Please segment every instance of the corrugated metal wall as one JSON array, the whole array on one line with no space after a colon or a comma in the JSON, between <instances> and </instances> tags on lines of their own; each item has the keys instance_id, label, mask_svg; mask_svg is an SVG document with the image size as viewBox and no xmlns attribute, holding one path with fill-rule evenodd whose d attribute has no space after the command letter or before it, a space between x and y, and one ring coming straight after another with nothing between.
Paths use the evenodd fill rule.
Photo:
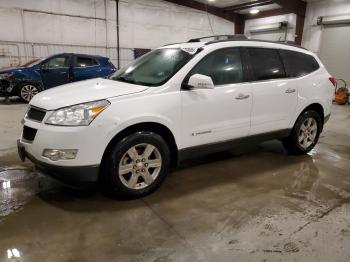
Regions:
<instances>
[{"instance_id":1,"label":"corrugated metal wall","mask_svg":"<svg viewBox=\"0 0 350 262\"><path fill-rule=\"evenodd\" d=\"M39 1L33 0L0 0L0 62L0 66L14 65L25 62L32 57L43 57L62 52L72 52L92 54L97 54L110 57L111 61L116 65L117 59L116 0L43 0ZM121 66L133 60L134 48L141 48L152 49L168 43L185 41L190 38L208 35L212 34L207 14L193 9L180 6L159 0L119 0L120 26ZM214 32L218 34L234 34L234 24L228 21L215 16L209 15Z\"/></svg>"}]
</instances>

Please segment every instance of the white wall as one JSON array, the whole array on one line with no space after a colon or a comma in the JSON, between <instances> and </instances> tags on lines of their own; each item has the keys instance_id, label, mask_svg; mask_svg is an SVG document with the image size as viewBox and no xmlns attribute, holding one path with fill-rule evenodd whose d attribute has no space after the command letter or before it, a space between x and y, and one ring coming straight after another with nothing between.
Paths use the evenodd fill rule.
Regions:
<instances>
[{"instance_id":1,"label":"white wall","mask_svg":"<svg viewBox=\"0 0 350 262\"><path fill-rule=\"evenodd\" d=\"M350 0L324 0L324 1L314 2L309 2L307 6L303 37L302 46L303 46L311 51L318 53L320 49L320 44L322 31L322 27L316 25L318 16L329 16L343 14L350 14Z\"/></svg>"},{"instance_id":2,"label":"white wall","mask_svg":"<svg viewBox=\"0 0 350 262\"><path fill-rule=\"evenodd\" d=\"M5 64L23 62L33 56L43 57L58 52L78 52L104 55L109 56L116 64L117 56L116 49L117 45L116 22L116 5L115 0L0 0L0 57L0 66ZM133 56L132 48L154 48L169 43L185 41L194 37L212 35L210 24L206 13L159 0L121 0L119 5L120 15L120 44L122 48L121 59L123 64L130 62ZM221 18L209 14L212 27L215 34L234 34L234 24Z\"/></svg>"},{"instance_id":3,"label":"white wall","mask_svg":"<svg viewBox=\"0 0 350 262\"><path fill-rule=\"evenodd\" d=\"M185 41L191 38L196 37L211 35L213 34L210 28L210 20L215 34L234 34L234 24L221 18L209 14L209 20L206 13L193 9L188 8L162 1L150 0L146 1L138 0L122 0L120 9L121 15L121 45L134 47L142 45L143 47L152 48L163 45L168 43Z\"/></svg>"},{"instance_id":4,"label":"white wall","mask_svg":"<svg viewBox=\"0 0 350 262\"><path fill-rule=\"evenodd\" d=\"M250 37L254 36L249 33L249 28L253 26L256 26L268 24L282 22L287 21L288 23L287 40L290 41L294 41L295 39L296 18L296 14L285 14L287 15L282 15L269 17L253 19L250 19L246 20L245 25L245 34L249 37Z\"/></svg>"}]
</instances>

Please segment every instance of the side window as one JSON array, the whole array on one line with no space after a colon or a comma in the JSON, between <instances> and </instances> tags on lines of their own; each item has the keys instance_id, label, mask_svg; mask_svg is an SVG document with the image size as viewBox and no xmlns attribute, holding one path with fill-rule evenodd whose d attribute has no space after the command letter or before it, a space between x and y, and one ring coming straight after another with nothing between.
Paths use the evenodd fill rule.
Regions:
<instances>
[{"instance_id":1,"label":"side window","mask_svg":"<svg viewBox=\"0 0 350 262\"><path fill-rule=\"evenodd\" d=\"M270 80L275 79L284 78L285 76L284 68L279 54L277 50L264 48L248 48L248 52L249 54L252 71L256 81L263 80Z\"/></svg>"},{"instance_id":2,"label":"side window","mask_svg":"<svg viewBox=\"0 0 350 262\"><path fill-rule=\"evenodd\" d=\"M190 74L186 77L185 82L189 82L188 81L191 76L195 74L200 74L205 75L211 77L215 86L220 85L239 83L243 81L243 72L240 51L238 48L228 48L215 51L209 54L205 57L191 70Z\"/></svg>"},{"instance_id":3,"label":"side window","mask_svg":"<svg viewBox=\"0 0 350 262\"><path fill-rule=\"evenodd\" d=\"M285 68L287 77L299 77L305 75L306 75L319 69L319 65L315 58L309 55L297 52L284 50L280 50L280 52Z\"/></svg>"},{"instance_id":4,"label":"side window","mask_svg":"<svg viewBox=\"0 0 350 262\"><path fill-rule=\"evenodd\" d=\"M82 68L92 66L97 66L98 64L96 60L92 58L80 56L76 56L76 60L75 67L79 67Z\"/></svg>"},{"instance_id":5,"label":"side window","mask_svg":"<svg viewBox=\"0 0 350 262\"><path fill-rule=\"evenodd\" d=\"M64 68L68 68L69 66L69 57L67 56L59 56L49 59L48 61L43 64L42 68L45 69L53 69Z\"/></svg>"}]
</instances>

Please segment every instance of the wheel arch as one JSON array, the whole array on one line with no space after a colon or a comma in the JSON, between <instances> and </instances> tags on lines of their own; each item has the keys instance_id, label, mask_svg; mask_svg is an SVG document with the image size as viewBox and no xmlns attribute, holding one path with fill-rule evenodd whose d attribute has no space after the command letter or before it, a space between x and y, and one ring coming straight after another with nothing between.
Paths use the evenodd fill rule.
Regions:
<instances>
[{"instance_id":1,"label":"wheel arch","mask_svg":"<svg viewBox=\"0 0 350 262\"><path fill-rule=\"evenodd\" d=\"M30 84L37 86L40 90L41 91L45 90L41 82L39 81L27 79L22 79L24 80L18 80L14 85L14 87L12 93L19 96L20 94L20 90L23 85Z\"/></svg>"},{"instance_id":2,"label":"wheel arch","mask_svg":"<svg viewBox=\"0 0 350 262\"><path fill-rule=\"evenodd\" d=\"M169 147L171 154L171 165L174 169L178 162L178 149L176 141L172 131L166 126L162 124L155 122L141 122L127 127L119 132L111 139L106 148L103 154L102 159L102 165L104 162L104 160L113 147L117 143L127 136L133 133L138 132L152 132L157 134L161 136L165 140Z\"/></svg>"},{"instance_id":3,"label":"wheel arch","mask_svg":"<svg viewBox=\"0 0 350 262\"><path fill-rule=\"evenodd\" d=\"M321 133L323 128L325 116L324 114L324 110L323 106L319 103L313 103L304 108L304 110L299 114L297 119L304 113L307 111L311 110L315 111L320 115L322 122L322 126Z\"/></svg>"}]
</instances>

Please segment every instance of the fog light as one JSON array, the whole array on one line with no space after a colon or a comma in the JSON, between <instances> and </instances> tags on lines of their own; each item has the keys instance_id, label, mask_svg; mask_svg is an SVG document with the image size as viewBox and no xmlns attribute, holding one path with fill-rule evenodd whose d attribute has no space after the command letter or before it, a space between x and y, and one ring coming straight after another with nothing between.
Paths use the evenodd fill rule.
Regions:
<instances>
[{"instance_id":1,"label":"fog light","mask_svg":"<svg viewBox=\"0 0 350 262\"><path fill-rule=\"evenodd\" d=\"M45 157L53 161L64 160L71 160L76 158L78 151L77 149L58 150L56 149L45 149L43 152L43 157Z\"/></svg>"}]
</instances>

